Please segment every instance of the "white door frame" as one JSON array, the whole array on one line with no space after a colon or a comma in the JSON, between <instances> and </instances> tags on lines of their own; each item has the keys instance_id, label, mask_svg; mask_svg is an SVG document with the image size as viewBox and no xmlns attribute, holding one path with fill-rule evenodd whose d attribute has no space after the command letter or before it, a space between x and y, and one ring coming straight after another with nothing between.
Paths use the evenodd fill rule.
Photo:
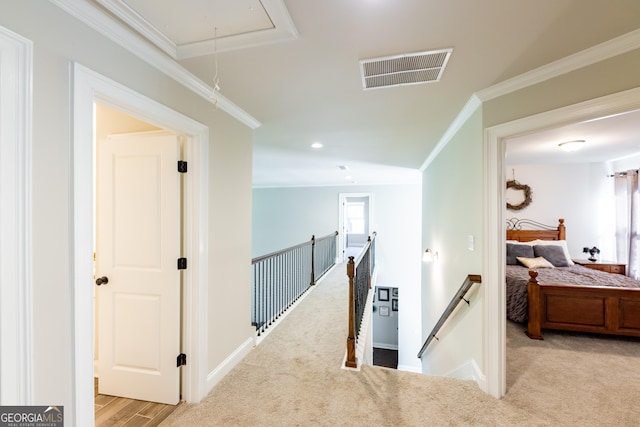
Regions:
<instances>
[{"instance_id":1,"label":"white door frame","mask_svg":"<svg viewBox=\"0 0 640 427\"><path fill-rule=\"evenodd\" d=\"M336 258L337 262L345 262L348 260L344 259L346 248L345 249L346 243L344 229L344 208L347 198L354 197L368 197L369 202L368 205L369 227L369 235L371 235L373 231L373 197L372 193L339 193L339 224L338 243Z\"/></svg>"},{"instance_id":2,"label":"white door frame","mask_svg":"<svg viewBox=\"0 0 640 427\"><path fill-rule=\"evenodd\" d=\"M31 237L32 223L31 158L32 136L32 59L33 45L31 41L0 26L0 196L2 200L0 204L0 298L0 405L31 405L33 398L33 385L32 272L32 250Z\"/></svg>"},{"instance_id":3,"label":"white door frame","mask_svg":"<svg viewBox=\"0 0 640 427\"><path fill-rule=\"evenodd\" d=\"M507 138L537 131L609 116L640 109L640 87L531 116L485 129L484 140L484 229L484 275L483 282L485 307L484 312L485 372L487 379L486 392L498 399L506 394L506 320L505 256L504 246L506 227L505 223L506 211L504 156Z\"/></svg>"},{"instance_id":4,"label":"white door frame","mask_svg":"<svg viewBox=\"0 0 640 427\"><path fill-rule=\"evenodd\" d=\"M188 402L198 402L206 395L207 361L207 327L208 241L208 175L209 159L208 155L209 133L208 127L91 70L77 63L73 67L74 79L73 118L73 244L72 248L74 295L73 325L74 329L74 380L73 389L75 406L72 424L89 426L94 424L93 345L93 257L93 213L94 131L94 101L103 103L137 118L186 137L184 158L189 162L189 173L185 176L184 199L184 255L189 261L189 268L184 272L183 319L183 350L188 358L188 364L182 368L182 398Z\"/></svg>"}]
</instances>

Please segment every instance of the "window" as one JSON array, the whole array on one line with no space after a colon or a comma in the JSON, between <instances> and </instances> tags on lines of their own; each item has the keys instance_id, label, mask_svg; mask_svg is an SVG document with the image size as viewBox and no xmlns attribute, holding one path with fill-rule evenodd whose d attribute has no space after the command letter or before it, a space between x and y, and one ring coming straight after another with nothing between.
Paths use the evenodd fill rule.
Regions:
<instances>
[{"instance_id":1,"label":"window","mask_svg":"<svg viewBox=\"0 0 640 427\"><path fill-rule=\"evenodd\" d=\"M358 202L354 203L348 203L347 208L348 227L347 229L349 233L358 234L363 234L365 233L364 202Z\"/></svg>"}]
</instances>

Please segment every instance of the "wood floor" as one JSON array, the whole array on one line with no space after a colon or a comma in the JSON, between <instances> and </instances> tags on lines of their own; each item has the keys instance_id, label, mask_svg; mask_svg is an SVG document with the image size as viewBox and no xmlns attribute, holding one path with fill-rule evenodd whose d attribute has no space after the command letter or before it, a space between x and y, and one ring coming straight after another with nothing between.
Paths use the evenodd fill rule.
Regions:
<instances>
[{"instance_id":1,"label":"wood floor","mask_svg":"<svg viewBox=\"0 0 640 427\"><path fill-rule=\"evenodd\" d=\"M389 368L397 369L398 361L398 350L392 350L373 347L373 364L377 366L381 366Z\"/></svg>"},{"instance_id":2,"label":"wood floor","mask_svg":"<svg viewBox=\"0 0 640 427\"><path fill-rule=\"evenodd\" d=\"M98 394L98 380L95 378L95 427L150 427L157 426L177 408L179 404L174 406L131 399Z\"/></svg>"}]
</instances>

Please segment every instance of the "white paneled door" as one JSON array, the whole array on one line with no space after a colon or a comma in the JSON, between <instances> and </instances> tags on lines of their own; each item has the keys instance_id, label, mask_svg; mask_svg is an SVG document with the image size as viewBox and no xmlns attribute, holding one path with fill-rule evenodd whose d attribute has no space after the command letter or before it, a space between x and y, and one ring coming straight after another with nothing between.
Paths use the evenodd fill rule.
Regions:
<instances>
[{"instance_id":1,"label":"white paneled door","mask_svg":"<svg viewBox=\"0 0 640 427\"><path fill-rule=\"evenodd\" d=\"M177 267L181 246L181 214L180 175L176 169L181 149L177 136L171 134L146 133L111 137L98 142L96 188L96 292L98 301L99 393L168 404L177 404L180 397L180 370L177 366L177 359L180 352L180 272Z\"/></svg>"}]
</instances>

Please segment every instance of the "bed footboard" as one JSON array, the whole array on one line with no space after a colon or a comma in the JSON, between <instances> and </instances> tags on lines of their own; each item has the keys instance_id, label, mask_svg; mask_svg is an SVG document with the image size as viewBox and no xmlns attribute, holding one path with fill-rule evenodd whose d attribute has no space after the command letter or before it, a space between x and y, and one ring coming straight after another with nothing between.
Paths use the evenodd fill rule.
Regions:
<instances>
[{"instance_id":1,"label":"bed footboard","mask_svg":"<svg viewBox=\"0 0 640 427\"><path fill-rule=\"evenodd\" d=\"M542 339L542 329L549 329L640 337L640 289L635 289L612 287L594 287L539 283L537 280L538 272L530 269L529 274L530 278L527 285L528 291L528 326L527 335L533 339Z\"/></svg>"}]
</instances>

